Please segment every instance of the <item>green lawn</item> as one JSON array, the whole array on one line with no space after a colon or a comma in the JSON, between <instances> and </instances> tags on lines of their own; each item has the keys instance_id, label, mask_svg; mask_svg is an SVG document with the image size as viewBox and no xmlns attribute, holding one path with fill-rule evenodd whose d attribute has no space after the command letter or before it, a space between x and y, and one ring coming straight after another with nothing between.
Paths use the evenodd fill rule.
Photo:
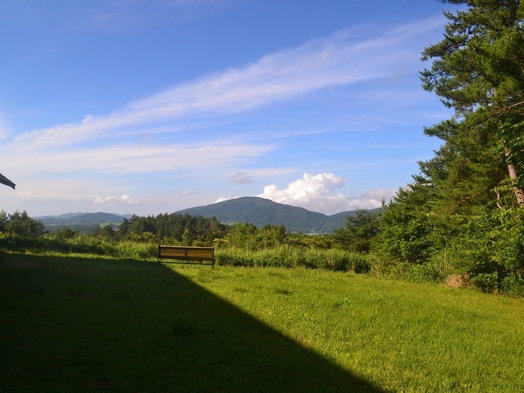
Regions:
<instances>
[{"instance_id":1,"label":"green lawn","mask_svg":"<svg viewBox=\"0 0 524 393\"><path fill-rule=\"evenodd\" d=\"M371 381L385 390L412 392L524 392L524 301L470 291L458 290L432 284L416 284L321 270L291 269L221 269L215 272L196 268L176 268L176 271L288 337L339 365L352 374Z\"/></svg>"},{"instance_id":2,"label":"green lawn","mask_svg":"<svg viewBox=\"0 0 524 393\"><path fill-rule=\"evenodd\" d=\"M420 392L515 392L524 391L524 301L436 286L383 280L351 274L317 270L272 268L236 268L178 265L158 266L154 263L125 260L0 254L0 392L69 392L73 391L132 392L381 392L389 391Z\"/></svg>"}]
</instances>

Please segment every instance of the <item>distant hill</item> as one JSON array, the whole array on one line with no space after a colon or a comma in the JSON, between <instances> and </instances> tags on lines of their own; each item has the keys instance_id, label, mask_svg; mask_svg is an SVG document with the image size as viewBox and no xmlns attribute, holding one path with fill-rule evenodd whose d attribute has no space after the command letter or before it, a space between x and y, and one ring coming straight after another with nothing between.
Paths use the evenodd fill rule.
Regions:
<instances>
[{"instance_id":1,"label":"distant hill","mask_svg":"<svg viewBox=\"0 0 524 393\"><path fill-rule=\"evenodd\" d=\"M260 228L267 224L274 225L284 225L286 229L292 232L313 233L331 233L334 229L344 227L345 225L345 219L347 215L355 215L354 211L344 212L329 216L321 213L313 212L303 208L288 205L280 204L264 198L254 197L242 197L212 204L204 206L185 209L176 213L187 214L195 216L202 215L204 218L215 217L222 223L230 224L239 222L246 223L251 223Z\"/></svg>"},{"instance_id":2,"label":"distant hill","mask_svg":"<svg viewBox=\"0 0 524 393\"><path fill-rule=\"evenodd\" d=\"M119 224L126 218L133 216L129 214L125 215L114 214L110 213L99 212L97 213L69 213L58 216L48 216L36 217L44 223L47 230L54 231L66 227L73 229L77 229L83 233L91 233L99 224Z\"/></svg>"},{"instance_id":3,"label":"distant hill","mask_svg":"<svg viewBox=\"0 0 524 393\"><path fill-rule=\"evenodd\" d=\"M277 203L264 198L254 197L242 197L208 205L181 210L176 213L208 218L215 217L221 222L226 224L243 223L250 223L260 228L267 224L276 226L284 225L288 231L303 233L332 233L334 229L344 227L346 215L356 215L355 211L348 211L335 214L330 216L298 207ZM96 213L69 213L58 216L43 216L35 218L42 220L47 230L54 231L66 227L78 230L83 233L92 233L98 225L110 224L119 225L126 218L132 218L131 214L122 215L102 212Z\"/></svg>"}]
</instances>

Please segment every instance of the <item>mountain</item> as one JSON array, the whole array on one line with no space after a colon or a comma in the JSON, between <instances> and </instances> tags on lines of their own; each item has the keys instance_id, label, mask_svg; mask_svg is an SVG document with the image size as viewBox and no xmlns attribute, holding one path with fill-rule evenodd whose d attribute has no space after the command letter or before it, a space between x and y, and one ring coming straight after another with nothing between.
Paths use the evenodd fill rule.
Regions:
<instances>
[{"instance_id":1,"label":"mountain","mask_svg":"<svg viewBox=\"0 0 524 393\"><path fill-rule=\"evenodd\" d=\"M68 213L60 215L50 215L35 217L40 220L55 219L62 219L66 220L77 217L79 217L79 220L80 222L85 221L92 222L93 220L97 221L97 217L105 217L114 216L121 221L125 218L131 218L133 214L126 214L122 215L117 213L102 213L104 212L94 213L79 212L75 213ZM80 217L78 216L87 216L85 217ZM108 214L110 216L104 216ZM75 221L74 219L69 221Z\"/></svg>"},{"instance_id":2,"label":"mountain","mask_svg":"<svg viewBox=\"0 0 524 393\"><path fill-rule=\"evenodd\" d=\"M266 224L277 226L284 225L288 231L304 233L332 233L334 229L345 227L345 220L347 215L356 215L354 211L341 212L330 216L298 207L277 203L267 199L256 197L242 197L208 205L186 209L176 212L180 214L188 214L194 216L202 216L206 218L215 217L221 222L226 224L243 223L250 223L261 229ZM85 233L92 233L95 228L101 224L113 224L118 225L126 218L132 218L131 214L122 215L102 212L96 213L69 213L58 216L47 216L35 217L42 220L48 230L53 231L66 227Z\"/></svg>"},{"instance_id":3,"label":"mountain","mask_svg":"<svg viewBox=\"0 0 524 393\"><path fill-rule=\"evenodd\" d=\"M215 217L222 223L230 224L239 222L246 223L251 223L260 228L267 224L274 225L284 225L286 229L292 232L313 233L330 233L336 228L344 227L346 215L354 215L356 212L344 212L329 216L324 214L310 211L303 208L287 205L277 203L267 199L256 197L242 197L208 205L186 209L176 212L182 214L187 214L195 216L201 215L205 218Z\"/></svg>"},{"instance_id":4,"label":"mountain","mask_svg":"<svg viewBox=\"0 0 524 393\"><path fill-rule=\"evenodd\" d=\"M91 233L99 224L119 224L126 218L133 216L129 214L123 215L109 213L99 212L97 213L69 213L58 216L46 216L38 217L44 224L47 229L52 231L66 227L73 229L77 229L84 233Z\"/></svg>"},{"instance_id":5,"label":"mountain","mask_svg":"<svg viewBox=\"0 0 524 393\"><path fill-rule=\"evenodd\" d=\"M50 218L58 218L65 219L70 218L76 216L87 214L86 212L79 212L75 213L68 213L60 215L49 215L37 217L35 218L42 220Z\"/></svg>"}]
</instances>

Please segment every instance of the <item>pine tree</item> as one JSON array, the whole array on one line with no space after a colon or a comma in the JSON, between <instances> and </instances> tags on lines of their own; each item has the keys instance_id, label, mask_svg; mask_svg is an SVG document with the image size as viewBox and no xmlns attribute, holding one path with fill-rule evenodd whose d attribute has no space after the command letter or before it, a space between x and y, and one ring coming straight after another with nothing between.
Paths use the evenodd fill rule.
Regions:
<instances>
[{"instance_id":1,"label":"pine tree","mask_svg":"<svg viewBox=\"0 0 524 393\"><path fill-rule=\"evenodd\" d=\"M358 252L369 252L371 249L372 240L378 235L380 224L380 212L376 211L370 211L366 209L357 209L355 215L347 215L344 228L335 229L333 237L340 244L345 248L351 251Z\"/></svg>"},{"instance_id":2,"label":"pine tree","mask_svg":"<svg viewBox=\"0 0 524 393\"><path fill-rule=\"evenodd\" d=\"M486 290L516 288L524 293L524 253L524 166L524 0L442 0L443 3L463 5L457 13L444 13L448 20L442 41L424 49L422 60L432 60L431 67L421 72L422 88L436 93L447 107L454 109L454 117L424 130L427 135L440 138L444 143L432 159L419 163L420 174L413 176L415 182L400 190L381 218L380 249L388 260L412 263L436 263L445 254L446 268L452 266L456 273L469 275L473 283Z\"/></svg>"},{"instance_id":3,"label":"pine tree","mask_svg":"<svg viewBox=\"0 0 524 393\"><path fill-rule=\"evenodd\" d=\"M426 134L439 136L448 142L475 136L473 142L477 141L492 152L493 160L493 172L498 172L500 163L504 163L518 206L524 205L524 65L524 2L516 0L442 0L445 3L466 5L466 9L453 13L446 11L445 15L449 21L445 29L444 39L440 42L424 49L422 60L433 60L431 69L425 69L421 74L424 89L435 92L445 105L455 110L455 117L450 121L445 121L434 127L426 129Z\"/></svg>"}]
</instances>

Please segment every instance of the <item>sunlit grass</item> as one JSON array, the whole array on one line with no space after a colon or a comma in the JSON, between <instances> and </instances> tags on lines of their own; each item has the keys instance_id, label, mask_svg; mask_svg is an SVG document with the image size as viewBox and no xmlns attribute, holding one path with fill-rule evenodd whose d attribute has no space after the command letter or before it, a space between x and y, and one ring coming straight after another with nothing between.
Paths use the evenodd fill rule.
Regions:
<instances>
[{"instance_id":1,"label":"sunlit grass","mask_svg":"<svg viewBox=\"0 0 524 393\"><path fill-rule=\"evenodd\" d=\"M524 391L524 375L521 370L524 358L524 301L449 288L432 284L417 284L318 270L296 269L235 269L225 268L215 271L185 267L175 267L177 271L305 346L331 359L353 373L371 380L385 389L419 392L424 391L513 392Z\"/></svg>"}]
</instances>

